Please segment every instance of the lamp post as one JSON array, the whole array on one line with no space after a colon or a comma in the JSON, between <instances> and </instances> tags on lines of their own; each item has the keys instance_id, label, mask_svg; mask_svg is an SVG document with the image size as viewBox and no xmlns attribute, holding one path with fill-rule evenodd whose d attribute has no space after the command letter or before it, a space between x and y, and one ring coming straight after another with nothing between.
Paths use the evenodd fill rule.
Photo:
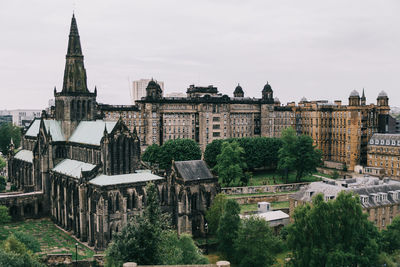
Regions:
<instances>
[{"instance_id":1,"label":"lamp post","mask_svg":"<svg viewBox=\"0 0 400 267\"><path fill-rule=\"evenodd\" d=\"M206 253L208 256L208 225L206 221L205 225L205 229L206 241Z\"/></svg>"},{"instance_id":2,"label":"lamp post","mask_svg":"<svg viewBox=\"0 0 400 267\"><path fill-rule=\"evenodd\" d=\"M78 243L75 244L76 254L76 255L75 259L76 257L75 262L75 266L77 267L77 263L78 249Z\"/></svg>"}]
</instances>

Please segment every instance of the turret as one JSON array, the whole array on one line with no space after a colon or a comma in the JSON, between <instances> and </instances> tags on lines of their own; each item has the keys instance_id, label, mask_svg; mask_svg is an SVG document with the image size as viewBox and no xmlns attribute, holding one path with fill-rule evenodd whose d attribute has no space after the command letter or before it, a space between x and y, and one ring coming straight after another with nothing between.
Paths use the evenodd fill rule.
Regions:
<instances>
[{"instance_id":1,"label":"turret","mask_svg":"<svg viewBox=\"0 0 400 267\"><path fill-rule=\"evenodd\" d=\"M160 86L157 82L152 79L148 84L148 85L146 89L146 97L149 99L157 99L162 98L162 90Z\"/></svg>"},{"instance_id":2,"label":"turret","mask_svg":"<svg viewBox=\"0 0 400 267\"><path fill-rule=\"evenodd\" d=\"M273 95L273 91L271 87L268 82L267 83L264 87L262 91L262 98L263 102L274 103Z\"/></svg>"},{"instance_id":3,"label":"turret","mask_svg":"<svg viewBox=\"0 0 400 267\"><path fill-rule=\"evenodd\" d=\"M363 89L361 100L361 105L364 106L366 105L366 99L365 95L364 88Z\"/></svg>"},{"instance_id":4,"label":"turret","mask_svg":"<svg viewBox=\"0 0 400 267\"><path fill-rule=\"evenodd\" d=\"M377 98L377 105L380 106L389 106L388 101L389 100L388 96L386 92L382 90L379 94Z\"/></svg>"},{"instance_id":5,"label":"turret","mask_svg":"<svg viewBox=\"0 0 400 267\"><path fill-rule=\"evenodd\" d=\"M350 93L349 100L349 106L360 106L360 96L358 92L359 91L354 90Z\"/></svg>"},{"instance_id":6,"label":"turret","mask_svg":"<svg viewBox=\"0 0 400 267\"><path fill-rule=\"evenodd\" d=\"M235 89L233 94L235 98L236 97L244 97L244 92L241 86L240 85L239 83L238 85Z\"/></svg>"}]
</instances>

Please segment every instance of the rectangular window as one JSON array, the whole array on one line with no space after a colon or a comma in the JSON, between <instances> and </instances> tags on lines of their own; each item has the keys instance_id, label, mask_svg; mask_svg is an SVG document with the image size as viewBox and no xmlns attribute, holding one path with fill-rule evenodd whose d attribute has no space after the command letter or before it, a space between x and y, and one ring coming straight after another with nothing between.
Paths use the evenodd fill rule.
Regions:
<instances>
[{"instance_id":1,"label":"rectangular window","mask_svg":"<svg viewBox=\"0 0 400 267\"><path fill-rule=\"evenodd\" d=\"M213 132L213 137L220 137L220 133L218 132Z\"/></svg>"},{"instance_id":2,"label":"rectangular window","mask_svg":"<svg viewBox=\"0 0 400 267\"><path fill-rule=\"evenodd\" d=\"M218 117L213 117L213 122L219 122L220 120L220 118Z\"/></svg>"},{"instance_id":3,"label":"rectangular window","mask_svg":"<svg viewBox=\"0 0 400 267\"><path fill-rule=\"evenodd\" d=\"M213 129L220 129L220 125L218 124L214 125L213 124Z\"/></svg>"}]
</instances>

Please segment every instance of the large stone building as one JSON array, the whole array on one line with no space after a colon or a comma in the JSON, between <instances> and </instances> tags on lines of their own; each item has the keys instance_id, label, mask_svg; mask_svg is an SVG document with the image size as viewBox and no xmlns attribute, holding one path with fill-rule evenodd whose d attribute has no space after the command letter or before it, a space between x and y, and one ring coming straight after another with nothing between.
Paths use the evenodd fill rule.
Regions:
<instances>
[{"instance_id":1,"label":"large stone building","mask_svg":"<svg viewBox=\"0 0 400 267\"><path fill-rule=\"evenodd\" d=\"M15 154L12 146L8 157L9 179L20 191L30 192L37 197L34 207L35 214L49 215L61 226L75 235L81 240L98 249L104 249L111 239L113 232L118 232L131 217L141 213L146 202L146 184L151 181L156 185L163 210L171 214L172 223L177 226L178 232L191 232L198 234L204 233L204 214L218 190L217 181L212 175L203 161L176 163L171 177L161 177L146 170L140 160L140 140L135 128L131 131L121 119L114 121L97 120L97 90L90 92L87 87L87 79L76 20L73 15L70 31L62 91L54 90L55 101L54 118L49 118L44 111L41 118L33 121L22 138L22 148ZM18 201L11 201L10 211L13 215L20 210L21 215L31 212L29 204L23 209L17 209ZM21 197L29 197L29 193L24 193Z\"/></svg>"},{"instance_id":2,"label":"large stone building","mask_svg":"<svg viewBox=\"0 0 400 267\"><path fill-rule=\"evenodd\" d=\"M368 174L376 175L380 176L385 175L392 177L396 179L400 179L400 134L374 134L369 141L368 148L368 163L364 171Z\"/></svg>"},{"instance_id":3,"label":"large stone building","mask_svg":"<svg viewBox=\"0 0 400 267\"><path fill-rule=\"evenodd\" d=\"M302 188L297 192L293 194L289 197L289 205L290 217L293 218L294 209L298 206L312 201L312 197L319 193L324 195L325 200L328 201L336 198L340 191L352 192L359 196L362 207L364 212L368 213L368 219L376 225L379 229L383 229L392 222L393 218L400 215L400 182L392 180L386 178L382 180L374 177L359 177L351 179L323 181L321 182L314 182Z\"/></svg>"},{"instance_id":4,"label":"large stone building","mask_svg":"<svg viewBox=\"0 0 400 267\"><path fill-rule=\"evenodd\" d=\"M121 117L130 128L137 127L143 151L149 144L163 144L166 140L181 138L188 138L196 140L204 151L207 144L216 139L235 137L254 137L259 136L280 137L281 131L289 126L295 128L298 134L305 134L312 137L317 148L322 150L324 160L348 169L353 170L356 165L361 164L365 165L367 161L367 142L374 133L385 132L387 118L389 111L388 98L384 91L380 93L377 99L377 104L367 104L364 90L361 98L357 91L352 91L349 98L349 105L342 105L341 101L330 102L326 101L308 101L304 98L296 105L292 103L282 106L278 99L273 97L273 91L268 82L263 88L261 98L251 98L245 97L242 87L238 84L233 93L234 97L220 94L215 86L201 87L190 86L187 90L187 97L162 97L159 86L152 80L148 85L146 98L136 101L136 105L130 106L122 106L100 105L100 109L106 120L114 120Z\"/></svg>"}]
</instances>

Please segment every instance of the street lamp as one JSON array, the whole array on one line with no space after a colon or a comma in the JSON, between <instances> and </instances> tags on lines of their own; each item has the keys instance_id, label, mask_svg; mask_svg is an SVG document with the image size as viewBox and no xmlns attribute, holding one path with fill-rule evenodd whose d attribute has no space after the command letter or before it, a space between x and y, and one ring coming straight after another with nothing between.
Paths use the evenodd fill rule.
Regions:
<instances>
[{"instance_id":1,"label":"street lamp","mask_svg":"<svg viewBox=\"0 0 400 267\"><path fill-rule=\"evenodd\" d=\"M76 251L76 255L75 266L77 267L77 263L78 249L78 243L75 244Z\"/></svg>"},{"instance_id":2,"label":"street lamp","mask_svg":"<svg viewBox=\"0 0 400 267\"><path fill-rule=\"evenodd\" d=\"M206 221L205 226L206 241L206 253L208 256L208 224Z\"/></svg>"}]
</instances>

